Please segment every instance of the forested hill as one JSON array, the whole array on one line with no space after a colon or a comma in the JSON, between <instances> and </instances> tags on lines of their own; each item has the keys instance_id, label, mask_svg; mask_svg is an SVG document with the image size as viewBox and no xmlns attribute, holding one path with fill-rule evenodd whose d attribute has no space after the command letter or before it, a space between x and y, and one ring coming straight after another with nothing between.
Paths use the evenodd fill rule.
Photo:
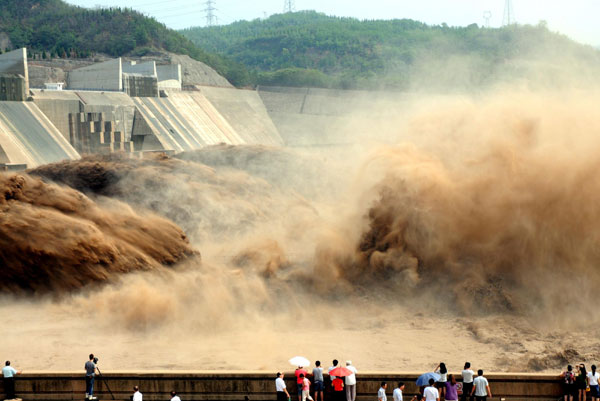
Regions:
<instances>
[{"instance_id":1,"label":"forested hill","mask_svg":"<svg viewBox=\"0 0 600 401\"><path fill-rule=\"evenodd\" d=\"M127 55L143 55L156 50L184 54L207 64L229 79L234 84L238 83L236 77L241 77L247 81L247 73L244 67L231 62L222 56L209 53L199 48L178 32L170 29L153 19L127 8L107 8L89 9L70 5L61 0L0 0L0 43L3 36L10 38L11 48L27 47L31 53L38 52L44 56L81 58L101 53L116 57ZM0 46L0 51L11 50L3 46Z\"/></svg>"},{"instance_id":2,"label":"forested hill","mask_svg":"<svg viewBox=\"0 0 600 401\"><path fill-rule=\"evenodd\" d=\"M599 51L589 46L583 46L562 35L550 32L543 22L535 26L514 25L498 29L482 28L475 24L464 27L450 27L444 24L433 26L407 19L361 21L356 19L332 17L312 11L272 15L267 19L237 22L226 26L186 29L181 32L204 50L229 56L253 70L258 83L282 85L369 88L377 86L393 87L401 89L434 81L439 85L462 86L483 85L501 80L511 80L529 74L532 67L556 70L556 65L571 64L574 59L597 68L600 64Z\"/></svg>"}]
</instances>

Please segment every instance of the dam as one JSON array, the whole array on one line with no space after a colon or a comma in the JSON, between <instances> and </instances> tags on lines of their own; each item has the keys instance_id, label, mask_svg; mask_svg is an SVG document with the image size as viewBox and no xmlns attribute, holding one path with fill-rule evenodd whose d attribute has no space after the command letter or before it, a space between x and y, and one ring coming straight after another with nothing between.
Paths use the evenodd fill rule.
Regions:
<instances>
[{"instance_id":1,"label":"dam","mask_svg":"<svg viewBox=\"0 0 600 401\"><path fill-rule=\"evenodd\" d=\"M138 385L146 401L169 400L171 391L176 391L183 401L242 401L246 399L253 401L262 401L275 400L275 373L231 371L233 372L180 372L176 373L160 372L104 372L103 376L96 376L95 385L95 394L99 400L129 400L133 386ZM26 401L61 401L82 399L85 392L85 381L82 373L67 372L61 373L42 372L21 374L16 381L16 395ZM493 394L493 399L520 401L532 400L547 401L559 399L562 389L557 375L505 373L503 374L486 374ZM399 381L405 382L404 399L409 399L419 391L414 383L419 374L396 372L370 372L357 374L357 400L366 401L375 399L380 383L385 380L388 384L387 392L389 397ZM287 388L293 400L296 399L295 379L293 371L284 373ZM326 391L325 400L333 395Z\"/></svg>"},{"instance_id":2,"label":"dam","mask_svg":"<svg viewBox=\"0 0 600 401\"><path fill-rule=\"evenodd\" d=\"M225 86L184 85L181 66L177 64L157 66L154 61L139 63L114 59L81 67L67 73L67 90L55 90L63 85L51 83L44 87L30 88L27 49L19 49L0 55L0 164L4 170L26 169L62 160L75 160L85 154L121 151L137 154L147 151L161 151L173 153L198 149L205 146L220 144L249 144L279 146L284 144L258 93L251 90L240 90Z\"/></svg>"}]
</instances>

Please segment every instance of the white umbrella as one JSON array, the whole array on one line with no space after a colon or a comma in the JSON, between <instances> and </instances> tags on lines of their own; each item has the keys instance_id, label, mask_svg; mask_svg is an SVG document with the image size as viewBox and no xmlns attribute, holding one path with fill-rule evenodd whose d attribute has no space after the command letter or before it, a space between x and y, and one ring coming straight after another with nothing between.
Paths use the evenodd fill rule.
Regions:
<instances>
[{"instance_id":1,"label":"white umbrella","mask_svg":"<svg viewBox=\"0 0 600 401\"><path fill-rule=\"evenodd\" d=\"M289 363L295 366L307 367L310 366L310 361L307 359L301 356L295 356L289 360Z\"/></svg>"}]
</instances>

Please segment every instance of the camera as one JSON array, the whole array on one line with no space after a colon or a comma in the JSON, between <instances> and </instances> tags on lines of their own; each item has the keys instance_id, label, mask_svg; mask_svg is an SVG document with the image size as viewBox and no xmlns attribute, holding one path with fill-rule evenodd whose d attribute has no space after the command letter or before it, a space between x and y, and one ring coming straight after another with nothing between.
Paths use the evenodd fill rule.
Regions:
<instances>
[{"instance_id":1,"label":"camera","mask_svg":"<svg viewBox=\"0 0 600 401\"><path fill-rule=\"evenodd\" d=\"M98 359L99 358L95 357L93 359L94 364L97 364L98 363Z\"/></svg>"}]
</instances>

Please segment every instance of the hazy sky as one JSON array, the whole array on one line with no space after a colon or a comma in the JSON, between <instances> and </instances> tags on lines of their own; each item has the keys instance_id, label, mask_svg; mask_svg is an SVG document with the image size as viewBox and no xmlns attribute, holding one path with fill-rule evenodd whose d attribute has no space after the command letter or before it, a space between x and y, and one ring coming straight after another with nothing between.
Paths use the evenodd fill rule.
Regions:
<instances>
[{"instance_id":1,"label":"hazy sky","mask_svg":"<svg viewBox=\"0 0 600 401\"><path fill-rule=\"evenodd\" d=\"M495 27L502 25L505 0L301 0L294 0L296 10L314 10L331 15L356 17L362 19L376 19L409 18L432 24L465 25L472 23L484 24L484 11L491 11L490 26ZM547 21L550 29L561 32L578 41L596 46L600 46L600 0L571 0L567 1L549 0L512 0L515 16L518 23L529 24L536 24L541 20ZM154 17L168 26L177 29L193 26L204 26L206 22L205 17L206 0L66 0L70 3L86 7L105 6L130 7ZM227 24L237 20L261 18L283 11L284 0L213 0L219 24Z\"/></svg>"}]
</instances>

